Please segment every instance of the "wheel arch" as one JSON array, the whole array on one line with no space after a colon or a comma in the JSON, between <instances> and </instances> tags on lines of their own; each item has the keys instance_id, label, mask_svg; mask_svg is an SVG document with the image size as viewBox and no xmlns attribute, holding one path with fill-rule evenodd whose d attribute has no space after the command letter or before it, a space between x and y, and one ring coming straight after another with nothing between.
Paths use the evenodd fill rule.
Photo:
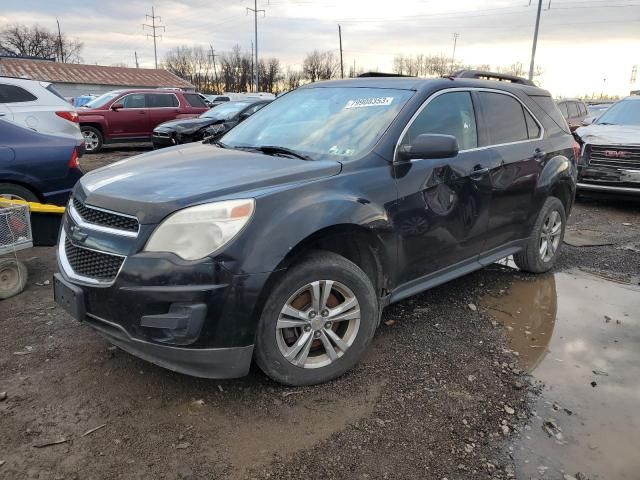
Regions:
<instances>
[{"instance_id":1,"label":"wheel arch","mask_svg":"<svg viewBox=\"0 0 640 480\"><path fill-rule=\"evenodd\" d=\"M576 167L565 155L556 155L549 160L545 165L539 177L537 188L542 204L547 197L552 196L560 199L565 209L566 214L568 215L572 207L575 195L576 187Z\"/></svg>"}]
</instances>

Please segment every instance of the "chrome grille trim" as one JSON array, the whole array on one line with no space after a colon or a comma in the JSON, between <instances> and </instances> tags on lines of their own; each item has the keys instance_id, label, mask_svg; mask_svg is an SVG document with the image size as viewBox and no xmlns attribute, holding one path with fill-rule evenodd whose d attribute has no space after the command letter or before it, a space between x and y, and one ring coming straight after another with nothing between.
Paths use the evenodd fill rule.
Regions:
<instances>
[{"instance_id":1,"label":"chrome grille trim","mask_svg":"<svg viewBox=\"0 0 640 480\"><path fill-rule=\"evenodd\" d=\"M620 170L628 169L631 170L640 170L640 145L591 145L588 154L588 163L590 166L614 168ZM604 153L608 151L624 152L629 158L620 158L608 156Z\"/></svg>"},{"instance_id":2,"label":"chrome grille trim","mask_svg":"<svg viewBox=\"0 0 640 480\"><path fill-rule=\"evenodd\" d=\"M68 206L68 211L75 223L84 228L105 233L135 238L138 235L140 226L137 218L129 215L113 212L95 207L82 204L84 209L91 210L113 216L125 218L136 221L137 226L135 231L123 229L91 222L83 217L78 210L77 205L82 203L73 197Z\"/></svg>"},{"instance_id":3,"label":"chrome grille trim","mask_svg":"<svg viewBox=\"0 0 640 480\"><path fill-rule=\"evenodd\" d=\"M93 286L107 287L113 284L117 278L126 260L126 256L96 250L76 245L67 238L66 233L63 228L61 232L57 247L58 251L58 257L61 269L68 278L82 284ZM91 252L120 258L121 262L119 267L113 278L103 279L91 277L76 273L73 269L67 256L66 248L69 243L76 248L85 250Z\"/></svg>"}]
</instances>

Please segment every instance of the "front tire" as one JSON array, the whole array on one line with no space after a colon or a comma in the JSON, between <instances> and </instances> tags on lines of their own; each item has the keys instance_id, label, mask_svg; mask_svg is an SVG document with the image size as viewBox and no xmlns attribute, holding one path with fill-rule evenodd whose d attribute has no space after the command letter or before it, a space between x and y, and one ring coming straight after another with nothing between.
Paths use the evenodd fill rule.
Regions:
<instances>
[{"instance_id":1,"label":"front tire","mask_svg":"<svg viewBox=\"0 0 640 480\"><path fill-rule=\"evenodd\" d=\"M98 153L102 149L103 143L103 136L101 132L97 129L93 127L87 126L81 126L81 131L83 136L85 140L85 153L91 154Z\"/></svg>"},{"instance_id":2,"label":"front tire","mask_svg":"<svg viewBox=\"0 0 640 480\"><path fill-rule=\"evenodd\" d=\"M319 384L338 377L353 367L362 356L372 339L378 323L379 310L376 293L368 277L358 266L341 256L328 252L317 252L292 267L272 290L262 313L257 331L255 357L258 366L272 379L283 384L297 386Z\"/></svg>"},{"instance_id":3,"label":"front tire","mask_svg":"<svg viewBox=\"0 0 640 480\"><path fill-rule=\"evenodd\" d=\"M566 217L564 206L557 197L548 197L540 211L531 235L522 251L514 254L514 261L521 270L534 273L543 273L553 268L559 255L565 233Z\"/></svg>"}]
</instances>

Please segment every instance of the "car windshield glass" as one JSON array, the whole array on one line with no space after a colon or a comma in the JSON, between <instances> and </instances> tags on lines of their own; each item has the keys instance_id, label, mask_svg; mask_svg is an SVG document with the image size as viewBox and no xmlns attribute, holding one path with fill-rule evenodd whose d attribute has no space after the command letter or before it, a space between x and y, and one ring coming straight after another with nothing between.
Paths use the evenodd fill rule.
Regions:
<instances>
[{"instance_id":1,"label":"car windshield glass","mask_svg":"<svg viewBox=\"0 0 640 480\"><path fill-rule=\"evenodd\" d=\"M206 118L220 120L226 120L231 118L237 114L242 110L251 104L247 102L226 102L228 103L221 104L214 107L201 115L200 118Z\"/></svg>"},{"instance_id":2,"label":"car windshield glass","mask_svg":"<svg viewBox=\"0 0 640 480\"><path fill-rule=\"evenodd\" d=\"M238 148L247 147L274 146L287 148L313 160L328 159L346 160L358 157L370 150L385 131L414 92L407 90L372 88L326 87L313 87L296 90L279 98L234 128L221 139L225 146Z\"/></svg>"},{"instance_id":3,"label":"car windshield glass","mask_svg":"<svg viewBox=\"0 0 640 480\"><path fill-rule=\"evenodd\" d=\"M90 108L99 108L105 105L110 101L122 93L123 92L109 92L100 96L85 104L84 106Z\"/></svg>"},{"instance_id":4,"label":"car windshield glass","mask_svg":"<svg viewBox=\"0 0 640 480\"><path fill-rule=\"evenodd\" d=\"M596 123L598 124L629 125L640 126L640 101L636 100L628 100L619 102L613 105L599 117Z\"/></svg>"}]
</instances>

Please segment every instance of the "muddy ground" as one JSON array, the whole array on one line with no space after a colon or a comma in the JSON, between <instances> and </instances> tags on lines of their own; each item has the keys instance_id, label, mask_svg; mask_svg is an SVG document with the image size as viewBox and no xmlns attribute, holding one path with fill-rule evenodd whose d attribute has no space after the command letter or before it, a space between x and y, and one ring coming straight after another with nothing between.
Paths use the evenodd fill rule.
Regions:
<instances>
[{"instance_id":1,"label":"muddy ground","mask_svg":"<svg viewBox=\"0 0 640 480\"><path fill-rule=\"evenodd\" d=\"M294 389L276 385L255 369L247 378L222 382L191 378L156 367L115 348L54 305L49 280L56 268L53 248L36 248L20 254L30 270L29 286L23 294L0 303L0 392L6 392L6 399L0 401L0 479L139 479L296 478L393 479L564 478L563 467L537 470L538 457L532 474L524 467L529 460L520 445L535 425L541 384L527 373L524 363L494 310L513 297L512 285L538 280L506 266L496 265L397 304L385 311L382 325L366 358L352 372L326 385ZM557 274L579 270L627 284L636 283L640 268L640 254L633 249L640 237L640 205L626 201L586 200L577 203L569 227L583 240L585 230L592 246L565 246ZM136 146L82 158L84 168L93 168L146 150ZM592 475L592 479L616 477Z\"/></svg>"}]
</instances>

